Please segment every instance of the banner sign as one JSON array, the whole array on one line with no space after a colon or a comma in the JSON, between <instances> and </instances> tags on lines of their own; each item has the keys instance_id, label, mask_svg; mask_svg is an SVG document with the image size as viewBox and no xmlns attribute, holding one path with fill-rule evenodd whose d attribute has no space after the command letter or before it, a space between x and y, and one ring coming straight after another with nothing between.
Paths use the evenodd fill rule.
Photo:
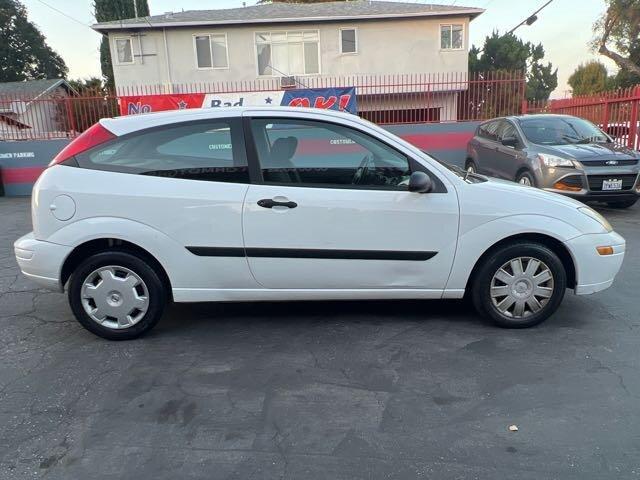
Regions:
<instances>
[{"instance_id":1,"label":"banner sign","mask_svg":"<svg viewBox=\"0 0 640 480\"><path fill-rule=\"evenodd\" d=\"M274 91L225 93L215 94L175 94L124 96L120 96L120 115L132 115L167 110L177 110L193 108L212 108L242 106L295 106L339 110L357 114L357 108L355 87L340 88L280 90Z\"/></svg>"},{"instance_id":2,"label":"banner sign","mask_svg":"<svg viewBox=\"0 0 640 480\"><path fill-rule=\"evenodd\" d=\"M206 94L201 107L205 108L231 107L238 106L276 106L281 105L282 99L284 92L280 91L246 92L211 94Z\"/></svg>"},{"instance_id":3,"label":"banner sign","mask_svg":"<svg viewBox=\"0 0 640 480\"><path fill-rule=\"evenodd\" d=\"M170 95L165 94L161 95L122 96L119 99L120 103L120 115L131 115L161 111L166 110L180 110L190 108L201 108L205 94L172 94Z\"/></svg>"},{"instance_id":4,"label":"banner sign","mask_svg":"<svg viewBox=\"0 0 640 480\"><path fill-rule=\"evenodd\" d=\"M286 106L295 106L337 110L357 114L357 109L355 87L348 87L344 88L308 89L285 90L281 105Z\"/></svg>"}]
</instances>

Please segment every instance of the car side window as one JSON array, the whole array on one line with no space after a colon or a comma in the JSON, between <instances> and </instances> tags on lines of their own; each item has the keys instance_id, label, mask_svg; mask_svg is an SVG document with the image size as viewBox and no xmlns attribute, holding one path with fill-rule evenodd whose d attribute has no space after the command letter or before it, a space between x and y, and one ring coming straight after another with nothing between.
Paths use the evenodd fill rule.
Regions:
<instances>
[{"instance_id":1,"label":"car side window","mask_svg":"<svg viewBox=\"0 0 640 480\"><path fill-rule=\"evenodd\" d=\"M241 124L236 120L216 120L202 122L192 122L149 129L118 138L78 155L76 159L80 167L125 173L195 180L244 183L249 183L248 168L242 142Z\"/></svg>"},{"instance_id":2,"label":"car side window","mask_svg":"<svg viewBox=\"0 0 640 480\"><path fill-rule=\"evenodd\" d=\"M499 140L501 141L505 138L514 138L519 139L519 136L515 127L511 122L504 121L499 131Z\"/></svg>"},{"instance_id":3,"label":"car side window","mask_svg":"<svg viewBox=\"0 0 640 480\"><path fill-rule=\"evenodd\" d=\"M498 136L497 131L499 127L501 121L490 121L480 126L480 134L482 138L492 141L498 141Z\"/></svg>"},{"instance_id":4,"label":"car side window","mask_svg":"<svg viewBox=\"0 0 640 480\"><path fill-rule=\"evenodd\" d=\"M384 188L400 190L406 190L411 172L409 160L406 156L391 147L369 135L354 129L332 123L292 119L266 119L259 118L251 120L251 130L264 181L268 183L328 186L360 188Z\"/></svg>"}]
</instances>

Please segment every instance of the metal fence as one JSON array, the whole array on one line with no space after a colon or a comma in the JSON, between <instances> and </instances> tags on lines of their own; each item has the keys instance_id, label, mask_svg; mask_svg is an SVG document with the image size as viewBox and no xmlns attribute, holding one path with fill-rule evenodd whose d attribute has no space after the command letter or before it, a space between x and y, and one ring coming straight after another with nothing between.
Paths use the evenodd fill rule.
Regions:
<instances>
[{"instance_id":1,"label":"metal fence","mask_svg":"<svg viewBox=\"0 0 640 480\"><path fill-rule=\"evenodd\" d=\"M355 87L359 116L379 124L416 123L483 120L503 115L520 114L527 105L525 99L525 81L522 72L495 72L487 74L447 73L442 74L362 75L335 77L303 77L295 79L292 88L301 89ZM123 97L198 94L248 93L284 90L280 77L251 81L221 82L141 86L121 88L114 92L102 90L84 90L75 94L30 98L21 98L8 95L0 96L0 140L71 138L85 130L101 118L121 115L120 103Z\"/></svg>"},{"instance_id":2,"label":"metal fence","mask_svg":"<svg viewBox=\"0 0 640 480\"><path fill-rule=\"evenodd\" d=\"M577 96L572 98L553 100L542 102L530 102L527 106L527 113L543 113L566 114L580 117L588 120L597 125L622 144L636 150L640 149L639 121L638 112L640 101L640 85L628 88L612 91L590 96Z\"/></svg>"}]
</instances>

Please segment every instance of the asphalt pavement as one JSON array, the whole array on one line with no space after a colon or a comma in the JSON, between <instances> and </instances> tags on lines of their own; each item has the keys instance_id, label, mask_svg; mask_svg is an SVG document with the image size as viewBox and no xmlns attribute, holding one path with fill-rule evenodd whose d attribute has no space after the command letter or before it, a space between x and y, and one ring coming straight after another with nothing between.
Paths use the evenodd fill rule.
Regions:
<instances>
[{"instance_id":1,"label":"asphalt pavement","mask_svg":"<svg viewBox=\"0 0 640 480\"><path fill-rule=\"evenodd\" d=\"M502 330L483 323L464 302L390 301L178 305L171 308L153 332L138 341L110 342L93 336L74 321L64 295L39 289L19 273L12 251L12 241L30 230L29 199L0 198L0 479L332 479L626 479L640 476L640 204L627 211L600 210L628 241L628 253L621 273L612 289L584 298L568 293L559 311L543 325L529 330Z\"/></svg>"}]
</instances>

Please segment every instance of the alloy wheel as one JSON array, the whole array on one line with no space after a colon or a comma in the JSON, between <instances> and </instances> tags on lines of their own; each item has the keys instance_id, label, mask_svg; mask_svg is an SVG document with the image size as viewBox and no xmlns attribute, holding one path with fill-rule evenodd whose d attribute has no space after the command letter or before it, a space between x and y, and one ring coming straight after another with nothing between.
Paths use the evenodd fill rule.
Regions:
<instances>
[{"instance_id":1,"label":"alloy wheel","mask_svg":"<svg viewBox=\"0 0 640 480\"><path fill-rule=\"evenodd\" d=\"M527 186L532 186L532 184L531 180L528 176L524 175L526 176L522 176L518 181L519 184Z\"/></svg>"}]
</instances>

